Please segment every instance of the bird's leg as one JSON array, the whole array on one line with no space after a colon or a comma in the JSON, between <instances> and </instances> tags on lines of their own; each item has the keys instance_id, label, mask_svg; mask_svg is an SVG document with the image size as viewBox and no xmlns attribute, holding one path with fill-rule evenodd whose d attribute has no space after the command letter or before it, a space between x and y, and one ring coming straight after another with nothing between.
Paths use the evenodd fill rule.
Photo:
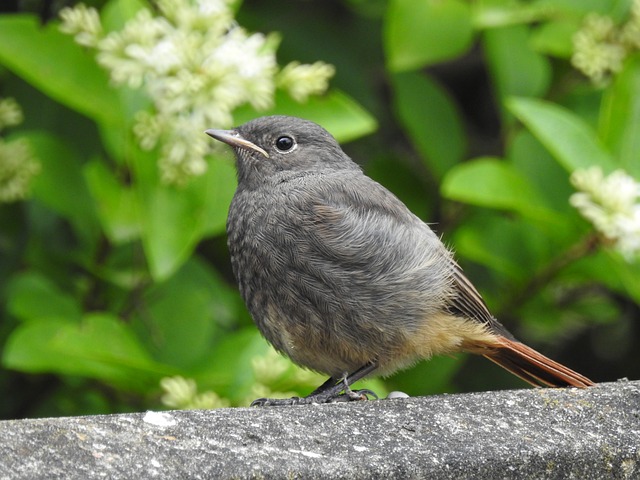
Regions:
<instances>
[{"instance_id":1,"label":"bird's leg","mask_svg":"<svg viewBox=\"0 0 640 480\"><path fill-rule=\"evenodd\" d=\"M355 391L351 390L350 385L372 373L376 370L377 366L373 361L360 368L351 374L346 374L338 379L331 377L319 387L306 397L294 397L287 399L273 399L261 398L253 401L250 406L279 406L300 405L316 403L325 403L364 400L371 396L377 399L377 395L370 390L361 390Z\"/></svg>"},{"instance_id":2,"label":"bird's leg","mask_svg":"<svg viewBox=\"0 0 640 480\"><path fill-rule=\"evenodd\" d=\"M313 397L321 394L331 389L337 385L339 381L341 381L344 376L339 378L333 377L328 378L325 382L308 395L308 397Z\"/></svg>"}]
</instances>

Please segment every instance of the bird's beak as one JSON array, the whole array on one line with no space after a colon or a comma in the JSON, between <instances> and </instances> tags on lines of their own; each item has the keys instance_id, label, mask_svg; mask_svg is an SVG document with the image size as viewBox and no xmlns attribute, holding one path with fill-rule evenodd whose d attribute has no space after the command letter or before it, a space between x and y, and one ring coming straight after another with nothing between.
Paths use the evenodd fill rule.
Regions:
<instances>
[{"instance_id":1,"label":"bird's beak","mask_svg":"<svg viewBox=\"0 0 640 480\"><path fill-rule=\"evenodd\" d=\"M205 133L215 139L234 147L242 148L255 151L261 154L267 158L269 158L268 154L265 150L244 138L235 130L224 130L210 129L205 131Z\"/></svg>"}]
</instances>

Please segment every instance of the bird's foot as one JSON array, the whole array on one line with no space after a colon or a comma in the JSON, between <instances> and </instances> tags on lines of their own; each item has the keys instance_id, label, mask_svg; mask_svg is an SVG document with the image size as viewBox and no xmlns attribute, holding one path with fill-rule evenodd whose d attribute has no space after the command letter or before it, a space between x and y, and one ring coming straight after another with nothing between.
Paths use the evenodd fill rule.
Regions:
<instances>
[{"instance_id":1,"label":"bird's foot","mask_svg":"<svg viewBox=\"0 0 640 480\"><path fill-rule=\"evenodd\" d=\"M293 397L289 398L279 399L264 398L260 398L253 401L250 405L252 407L277 406L284 406L301 405L313 403L313 402L308 401L309 397Z\"/></svg>"},{"instance_id":2,"label":"bird's foot","mask_svg":"<svg viewBox=\"0 0 640 480\"><path fill-rule=\"evenodd\" d=\"M377 400L379 398L376 393L371 390L367 389L361 389L359 390L350 390L346 392L327 400L327 403L349 402L354 401L364 401L368 400L373 399Z\"/></svg>"},{"instance_id":3,"label":"bird's foot","mask_svg":"<svg viewBox=\"0 0 640 480\"><path fill-rule=\"evenodd\" d=\"M360 401L370 400L370 398L378 400L378 396L372 391L368 389L352 390L349 385L349 376L345 373L336 384L335 380L330 379L318 389L306 397L294 397L283 399L276 399L262 398L254 400L251 404L252 407L256 406L260 407L265 406L286 406L315 404Z\"/></svg>"}]
</instances>

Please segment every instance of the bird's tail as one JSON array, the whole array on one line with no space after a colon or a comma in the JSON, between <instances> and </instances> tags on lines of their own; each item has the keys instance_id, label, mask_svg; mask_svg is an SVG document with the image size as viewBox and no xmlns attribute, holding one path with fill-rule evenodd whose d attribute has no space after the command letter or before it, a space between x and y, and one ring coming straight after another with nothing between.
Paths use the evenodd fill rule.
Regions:
<instances>
[{"instance_id":1,"label":"bird's tail","mask_svg":"<svg viewBox=\"0 0 640 480\"><path fill-rule=\"evenodd\" d=\"M498 339L498 344L489 352L484 354L484 356L534 386L549 387L573 387L584 388L595 384L591 380L561 364L552 360L533 349L518 341L509 339L500 335Z\"/></svg>"}]
</instances>

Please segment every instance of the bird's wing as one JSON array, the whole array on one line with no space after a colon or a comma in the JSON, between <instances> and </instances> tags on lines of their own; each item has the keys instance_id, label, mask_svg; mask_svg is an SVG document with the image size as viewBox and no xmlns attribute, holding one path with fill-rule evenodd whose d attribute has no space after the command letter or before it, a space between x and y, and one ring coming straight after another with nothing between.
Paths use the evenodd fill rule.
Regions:
<instances>
[{"instance_id":1,"label":"bird's wing","mask_svg":"<svg viewBox=\"0 0 640 480\"><path fill-rule=\"evenodd\" d=\"M449 252L432 230L412 213L397 197L380 185L363 175L353 183L342 182L326 190L331 195L317 195L311 209L313 228L308 230L311 237L317 241L324 256L353 265L352 270L364 268L377 270L373 273L379 275L396 269L400 273L406 273L415 267L415 258L424 258L431 271L424 274L421 278L427 288L443 292L450 285L450 293L447 297L446 309L451 313L485 324L493 331L509 338L514 338L490 313L481 295L464 274Z\"/></svg>"},{"instance_id":2,"label":"bird's wing","mask_svg":"<svg viewBox=\"0 0 640 480\"><path fill-rule=\"evenodd\" d=\"M450 254L429 227L412 213L397 197L380 185L367 177L360 175L348 181L341 179L313 196L307 218L310 220L307 230L308 236L317 242L317 247L325 256L334 258L338 261L358 261L368 268L378 268L382 273L414 267L426 262L436 271L441 268L446 269L446 258Z\"/></svg>"},{"instance_id":3,"label":"bird's wing","mask_svg":"<svg viewBox=\"0 0 640 480\"><path fill-rule=\"evenodd\" d=\"M457 263L454 263L454 290L457 294L452 298L448 307L451 312L457 315L461 315L485 324L494 332L512 340L514 339L513 335L491 314L482 297L475 287L465 275Z\"/></svg>"}]
</instances>

